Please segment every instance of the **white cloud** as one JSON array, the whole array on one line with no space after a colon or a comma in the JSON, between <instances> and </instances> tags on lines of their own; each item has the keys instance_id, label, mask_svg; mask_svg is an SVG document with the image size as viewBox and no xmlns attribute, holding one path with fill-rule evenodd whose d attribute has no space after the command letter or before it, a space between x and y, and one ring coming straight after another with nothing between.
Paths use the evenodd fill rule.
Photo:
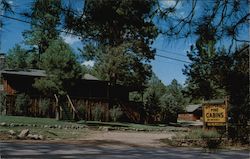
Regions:
<instances>
[{"instance_id":1,"label":"white cloud","mask_svg":"<svg viewBox=\"0 0 250 159\"><path fill-rule=\"evenodd\" d=\"M61 36L65 42L71 45L75 43L80 42L80 39L78 37L70 35L62 34Z\"/></svg>"},{"instance_id":2,"label":"white cloud","mask_svg":"<svg viewBox=\"0 0 250 159\"><path fill-rule=\"evenodd\" d=\"M159 0L160 7L163 9L169 8L170 7L174 7L176 5L177 1L175 0ZM179 9L181 6L181 1L179 1L176 7L176 9Z\"/></svg>"},{"instance_id":3,"label":"white cloud","mask_svg":"<svg viewBox=\"0 0 250 159\"><path fill-rule=\"evenodd\" d=\"M13 1L9 1L7 2L11 5L13 5Z\"/></svg>"},{"instance_id":4,"label":"white cloud","mask_svg":"<svg viewBox=\"0 0 250 159\"><path fill-rule=\"evenodd\" d=\"M90 61L85 61L81 64L89 67L93 67L95 63L93 60L88 60Z\"/></svg>"}]
</instances>

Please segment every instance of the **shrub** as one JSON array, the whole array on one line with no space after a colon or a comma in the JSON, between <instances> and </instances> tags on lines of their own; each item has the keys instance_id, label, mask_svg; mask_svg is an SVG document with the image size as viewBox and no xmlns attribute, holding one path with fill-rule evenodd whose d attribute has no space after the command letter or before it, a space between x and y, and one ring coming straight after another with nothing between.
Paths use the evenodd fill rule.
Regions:
<instances>
[{"instance_id":1,"label":"shrub","mask_svg":"<svg viewBox=\"0 0 250 159\"><path fill-rule=\"evenodd\" d=\"M15 104L16 112L19 114L27 115L28 111L28 108L30 104L30 97L27 95L23 93L19 94L17 94Z\"/></svg>"},{"instance_id":2,"label":"shrub","mask_svg":"<svg viewBox=\"0 0 250 159\"><path fill-rule=\"evenodd\" d=\"M114 106L111 110L110 108L110 112L109 110L112 121L116 122L122 115L123 113L120 107L118 106Z\"/></svg>"},{"instance_id":3,"label":"shrub","mask_svg":"<svg viewBox=\"0 0 250 159\"><path fill-rule=\"evenodd\" d=\"M39 107L42 112L42 113L46 113L49 109L50 103L50 99L43 98L45 99L40 99L39 102Z\"/></svg>"},{"instance_id":4,"label":"shrub","mask_svg":"<svg viewBox=\"0 0 250 159\"><path fill-rule=\"evenodd\" d=\"M4 93L1 93L0 96L0 109L1 115L3 111L6 110L6 100L7 96L6 95L8 94Z\"/></svg>"},{"instance_id":5,"label":"shrub","mask_svg":"<svg viewBox=\"0 0 250 159\"><path fill-rule=\"evenodd\" d=\"M81 117L82 115L84 118L87 110L86 109L86 105L83 103L79 101L78 103L77 101L77 110Z\"/></svg>"},{"instance_id":6,"label":"shrub","mask_svg":"<svg viewBox=\"0 0 250 159\"><path fill-rule=\"evenodd\" d=\"M93 112L94 116L94 120L97 121L101 121L103 110L103 109L100 105L96 105L96 107L95 107Z\"/></svg>"},{"instance_id":7,"label":"shrub","mask_svg":"<svg viewBox=\"0 0 250 159\"><path fill-rule=\"evenodd\" d=\"M198 129L194 129L189 132L189 133L184 136L184 139L192 139L197 140L201 139L203 141L204 145L204 147L210 149L214 149L218 148L221 142L221 137L220 139L221 135L215 130L210 130Z\"/></svg>"}]
</instances>

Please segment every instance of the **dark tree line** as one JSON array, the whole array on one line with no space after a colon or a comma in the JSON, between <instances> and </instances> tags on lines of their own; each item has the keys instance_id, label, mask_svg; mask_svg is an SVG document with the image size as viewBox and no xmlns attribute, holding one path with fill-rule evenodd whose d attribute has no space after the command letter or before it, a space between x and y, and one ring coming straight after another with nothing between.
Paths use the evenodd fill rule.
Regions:
<instances>
[{"instance_id":1,"label":"dark tree line","mask_svg":"<svg viewBox=\"0 0 250 159\"><path fill-rule=\"evenodd\" d=\"M77 68L79 64L70 47L61 40L60 35L60 29L63 29L80 37L83 43L84 47L80 49L85 60L91 59L95 61L95 65L91 72L102 79L111 81L114 85L117 83L127 85L142 86L146 86L150 89L149 83L152 72L150 62L154 59L155 51L152 44L158 35L162 35L170 39L175 38L187 38L192 37L196 38L195 44L191 46L190 50L187 54L192 64L185 66L184 73L187 77L187 84L186 93L195 99L203 99L207 100L216 98L220 98L226 95L229 96L232 107L231 112L237 122L241 122L246 123L249 119L249 93L247 90L249 86L248 78L249 72L248 68L249 64L249 46L242 47L246 49L237 49L235 48L244 42L249 42L249 39L241 39L242 34L249 28L249 19L250 17L248 0L222 0L204 1L192 0L182 1L180 0L172 1L172 4L162 5L166 1L154 0L135 1L127 0L88 0L82 1L82 6L73 7L70 3L64 3L59 0L35 0L31 6L31 11L24 14L26 18L31 20L31 29L24 32L25 43L32 48L26 51L19 46L17 46L11 50L7 62L9 67L30 68L37 68L44 69L49 73L58 75L53 78L38 82L39 87L58 93L66 92L65 84L57 84L70 79L79 78L80 71ZM169 95L163 96L163 101L156 100L157 92L153 86L145 103L147 109L151 107L157 109L157 103L169 102L173 104L177 97L173 97ZM219 47L218 43L224 40L230 41L231 44L226 48ZM59 68L65 68L64 62L71 63L69 72L65 72ZM1 1L1 7L9 9L7 1ZM70 78L59 75L67 73L71 74ZM59 52L62 48L66 50L65 52ZM48 60L52 62L47 64Z\"/></svg>"}]
</instances>

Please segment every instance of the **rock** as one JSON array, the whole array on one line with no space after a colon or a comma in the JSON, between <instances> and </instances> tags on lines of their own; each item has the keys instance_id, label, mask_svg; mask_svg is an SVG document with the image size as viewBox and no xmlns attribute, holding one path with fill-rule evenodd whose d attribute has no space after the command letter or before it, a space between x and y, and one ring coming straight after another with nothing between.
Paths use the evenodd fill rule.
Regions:
<instances>
[{"instance_id":1,"label":"rock","mask_svg":"<svg viewBox=\"0 0 250 159\"><path fill-rule=\"evenodd\" d=\"M6 126L8 125L4 122L3 121L0 125L2 126Z\"/></svg>"},{"instance_id":2,"label":"rock","mask_svg":"<svg viewBox=\"0 0 250 159\"><path fill-rule=\"evenodd\" d=\"M48 125L44 125L44 128L48 128L49 126Z\"/></svg>"},{"instance_id":3,"label":"rock","mask_svg":"<svg viewBox=\"0 0 250 159\"><path fill-rule=\"evenodd\" d=\"M20 134L19 133L18 138L22 139L26 137L29 133L29 129L25 129L23 130L22 130Z\"/></svg>"},{"instance_id":4,"label":"rock","mask_svg":"<svg viewBox=\"0 0 250 159\"><path fill-rule=\"evenodd\" d=\"M40 140L44 140L44 137L41 135L39 135L38 138Z\"/></svg>"},{"instance_id":5,"label":"rock","mask_svg":"<svg viewBox=\"0 0 250 159\"><path fill-rule=\"evenodd\" d=\"M181 143L181 146L185 147L189 146L188 143Z\"/></svg>"},{"instance_id":6,"label":"rock","mask_svg":"<svg viewBox=\"0 0 250 159\"><path fill-rule=\"evenodd\" d=\"M11 122L10 127L15 127L17 125L13 123L12 124Z\"/></svg>"},{"instance_id":7,"label":"rock","mask_svg":"<svg viewBox=\"0 0 250 159\"><path fill-rule=\"evenodd\" d=\"M102 127L102 129L100 130L105 131L109 131L109 127Z\"/></svg>"},{"instance_id":8,"label":"rock","mask_svg":"<svg viewBox=\"0 0 250 159\"><path fill-rule=\"evenodd\" d=\"M98 128L98 130L105 131L109 131L109 127L102 126Z\"/></svg>"},{"instance_id":9,"label":"rock","mask_svg":"<svg viewBox=\"0 0 250 159\"><path fill-rule=\"evenodd\" d=\"M35 134L30 134L26 137L28 138L36 140L39 140L39 138L40 140L39 135Z\"/></svg>"},{"instance_id":10,"label":"rock","mask_svg":"<svg viewBox=\"0 0 250 159\"><path fill-rule=\"evenodd\" d=\"M9 134L13 136L17 134L16 133L14 130L9 130L9 132L8 130Z\"/></svg>"},{"instance_id":11,"label":"rock","mask_svg":"<svg viewBox=\"0 0 250 159\"><path fill-rule=\"evenodd\" d=\"M60 125L57 127L60 129L62 129L62 126Z\"/></svg>"}]
</instances>

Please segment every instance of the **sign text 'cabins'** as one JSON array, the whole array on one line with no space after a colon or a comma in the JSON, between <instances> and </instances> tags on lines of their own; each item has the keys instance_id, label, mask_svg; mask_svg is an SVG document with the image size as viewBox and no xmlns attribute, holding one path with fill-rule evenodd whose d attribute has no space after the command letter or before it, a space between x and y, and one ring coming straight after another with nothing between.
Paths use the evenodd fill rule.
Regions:
<instances>
[{"instance_id":1,"label":"sign text 'cabins'","mask_svg":"<svg viewBox=\"0 0 250 159\"><path fill-rule=\"evenodd\" d=\"M210 104L208 103L203 106L203 119L206 124L206 125L211 126L222 126L226 124L227 120L227 107L225 103L221 104Z\"/></svg>"}]
</instances>

